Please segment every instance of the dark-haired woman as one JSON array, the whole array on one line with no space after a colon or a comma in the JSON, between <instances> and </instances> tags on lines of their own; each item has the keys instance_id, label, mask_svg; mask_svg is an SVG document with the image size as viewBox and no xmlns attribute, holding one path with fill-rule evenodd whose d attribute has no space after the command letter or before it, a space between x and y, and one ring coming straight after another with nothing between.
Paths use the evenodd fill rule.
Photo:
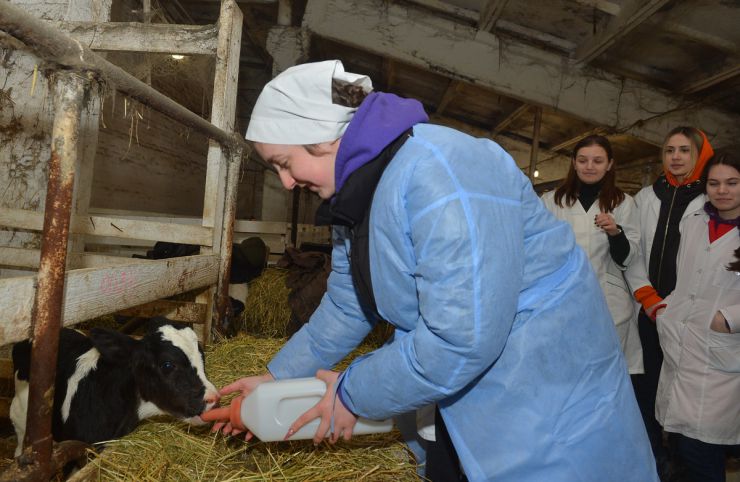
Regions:
<instances>
[{"instance_id":1,"label":"dark-haired woman","mask_svg":"<svg viewBox=\"0 0 740 482\"><path fill-rule=\"evenodd\" d=\"M663 298L673 291L676 281L676 259L680 240L679 221L703 207L705 201L700 180L701 173L707 161L713 154L712 148L704 133L698 129L684 126L676 128L669 132L662 147L662 153L664 173L650 186L643 188L635 197L639 215L641 259L628 267L625 276L636 299L642 306L638 319L638 324L644 359L644 375L634 377L635 392L656 459L659 473L665 474L668 469L668 457L663 445L662 430L655 417L655 398L663 355L661 351L655 324L655 315L661 308Z\"/></svg>"},{"instance_id":2,"label":"dark-haired woman","mask_svg":"<svg viewBox=\"0 0 740 482\"><path fill-rule=\"evenodd\" d=\"M702 179L709 200L702 209L681 222L681 239L678 259L676 288L664 301L666 309L657 315L657 328L664 357L657 394L656 418L669 435L677 462L686 469L692 482L725 482L725 454L731 447L740 444L740 262L736 259L740 251L740 159L734 154L714 156L708 163Z\"/></svg>"},{"instance_id":3,"label":"dark-haired woman","mask_svg":"<svg viewBox=\"0 0 740 482\"><path fill-rule=\"evenodd\" d=\"M575 232L577 242L586 252L599 280L618 333L630 374L639 374L643 372L642 352L633 300L623 276L624 269L638 257L639 231L636 208L633 199L616 186L612 148L608 139L602 136L593 135L583 139L575 146L570 167L565 181L556 191L543 194L543 202L555 216L569 223Z\"/></svg>"}]
</instances>

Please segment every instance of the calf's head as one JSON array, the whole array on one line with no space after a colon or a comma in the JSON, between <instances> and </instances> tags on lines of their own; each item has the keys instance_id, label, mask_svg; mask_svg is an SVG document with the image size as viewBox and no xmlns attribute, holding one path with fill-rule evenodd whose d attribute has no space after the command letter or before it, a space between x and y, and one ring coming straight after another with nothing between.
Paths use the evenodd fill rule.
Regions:
<instances>
[{"instance_id":1,"label":"calf's head","mask_svg":"<svg viewBox=\"0 0 740 482\"><path fill-rule=\"evenodd\" d=\"M211 408L217 403L219 396L217 389L206 377L204 366L204 358L195 333L190 327L168 321L154 321L150 327L149 333L139 340L112 331L95 329L91 332L90 337L102 358L111 361L129 360L130 366L141 400L138 410L141 419L160 414L165 413L193 424L202 424L199 414Z\"/></svg>"}]
</instances>

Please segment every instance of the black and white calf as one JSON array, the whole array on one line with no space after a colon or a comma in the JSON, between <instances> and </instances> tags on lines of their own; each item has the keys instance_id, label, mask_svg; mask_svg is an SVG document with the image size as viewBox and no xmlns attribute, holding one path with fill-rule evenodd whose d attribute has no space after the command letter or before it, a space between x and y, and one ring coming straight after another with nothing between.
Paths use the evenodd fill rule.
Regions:
<instances>
[{"instance_id":1,"label":"black and white calf","mask_svg":"<svg viewBox=\"0 0 740 482\"><path fill-rule=\"evenodd\" d=\"M53 438L57 441L72 439L92 443L118 438L132 431L140 420L156 415L167 414L193 424L202 424L199 414L214 406L219 397L218 391L206 377L203 354L194 331L189 327L161 319L153 321L148 334L139 340L111 330L97 328L92 330L89 337L71 329L62 329L60 339L52 423ZM31 345L26 341L13 346L13 359L15 374L15 397L11 403L10 414L18 439L16 456L20 455L23 438L25 436Z\"/></svg>"}]
</instances>

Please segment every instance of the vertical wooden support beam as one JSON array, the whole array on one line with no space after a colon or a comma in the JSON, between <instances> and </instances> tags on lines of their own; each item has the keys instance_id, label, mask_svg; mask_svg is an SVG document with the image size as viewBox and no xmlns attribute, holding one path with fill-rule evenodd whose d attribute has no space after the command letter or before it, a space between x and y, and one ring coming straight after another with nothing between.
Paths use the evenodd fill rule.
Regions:
<instances>
[{"instance_id":1,"label":"vertical wooden support beam","mask_svg":"<svg viewBox=\"0 0 740 482\"><path fill-rule=\"evenodd\" d=\"M221 6L219 21L219 32L215 73L211 122L217 127L231 133L234 128L243 16L234 0L224 0ZM201 246L201 254L217 254L230 266L230 249L222 253L223 240L229 228L228 223L233 223L233 219L229 222L227 202L235 203L235 199L227 199L229 168L227 146L221 146L213 141L209 141L203 217L203 226L214 228L212 248ZM209 342L214 310L217 317L217 323L220 323L217 285L198 297L198 301L207 303L209 307L201 336L203 342Z\"/></svg>"},{"instance_id":2,"label":"vertical wooden support beam","mask_svg":"<svg viewBox=\"0 0 740 482\"><path fill-rule=\"evenodd\" d=\"M536 169L538 153L539 149L540 133L542 113L542 108L538 106L535 109L535 114L533 130L533 135L528 176L534 184L534 172Z\"/></svg>"},{"instance_id":3,"label":"vertical wooden support beam","mask_svg":"<svg viewBox=\"0 0 740 482\"><path fill-rule=\"evenodd\" d=\"M298 225L299 213L300 205L300 201L301 187L296 187L291 191L292 200L291 223L291 237L290 242L293 247L297 247Z\"/></svg>"},{"instance_id":4,"label":"vertical wooden support beam","mask_svg":"<svg viewBox=\"0 0 740 482\"><path fill-rule=\"evenodd\" d=\"M27 418L27 439L31 447L31 456L40 474L48 480L51 475L52 439L52 413L57 356L61 323L65 269L78 143L79 125L85 88L84 80L77 75L60 72L57 75L54 94L56 108L52 131L52 147L48 170L48 183L45 209L38 282L34 303L29 395Z\"/></svg>"},{"instance_id":5,"label":"vertical wooden support beam","mask_svg":"<svg viewBox=\"0 0 740 482\"><path fill-rule=\"evenodd\" d=\"M292 22L292 0L278 0L278 6L277 25L282 26L291 26Z\"/></svg>"},{"instance_id":6,"label":"vertical wooden support beam","mask_svg":"<svg viewBox=\"0 0 740 482\"><path fill-rule=\"evenodd\" d=\"M217 321L222 324L226 317L230 315L229 285L235 216L237 189L243 152L242 148L234 148L229 153L223 220L223 234L221 238L219 271L216 294L216 305Z\"/></svg>"}]
</instances>

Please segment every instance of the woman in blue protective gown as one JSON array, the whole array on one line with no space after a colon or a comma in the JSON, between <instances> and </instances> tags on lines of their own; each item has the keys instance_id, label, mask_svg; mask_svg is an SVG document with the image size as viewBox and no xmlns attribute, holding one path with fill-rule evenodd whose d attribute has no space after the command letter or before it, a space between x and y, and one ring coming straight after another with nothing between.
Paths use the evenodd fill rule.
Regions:
<instances>
[{"instance_id":1,"label":"woman in blue protective gown","mask_svg":"<svg viewBox=\"0 0 740 482\"><path fill-rule=\"evenodd\" d=\"M512 158L498 144L430 123L419 102L372 90L369 78L346 72L338 60L291 67L266 85L254 108L246 136L261 157L275 167L285 188L306 187L324 199L323 216L333 224L332 270L323 300L313 315L270 362L266 375L241 379L222 389L223 394L235 391L247 393L262 381L319 375L329 387L323 399L294 423L285 438L313 419L322 419L313 441L349 439L358 416L382 420L435 402L439 409L436 424L449 433L452 455L459 457L460 477L473 481L657 482L653 459L613 324L598 282L583 251L576 246L571 228L549 214ZM396 326L394 341L353 362L342 374L329 370L362 341L379 318ZM359 93L360 105L346 101Z\"/></svg>"}]
</instances>

